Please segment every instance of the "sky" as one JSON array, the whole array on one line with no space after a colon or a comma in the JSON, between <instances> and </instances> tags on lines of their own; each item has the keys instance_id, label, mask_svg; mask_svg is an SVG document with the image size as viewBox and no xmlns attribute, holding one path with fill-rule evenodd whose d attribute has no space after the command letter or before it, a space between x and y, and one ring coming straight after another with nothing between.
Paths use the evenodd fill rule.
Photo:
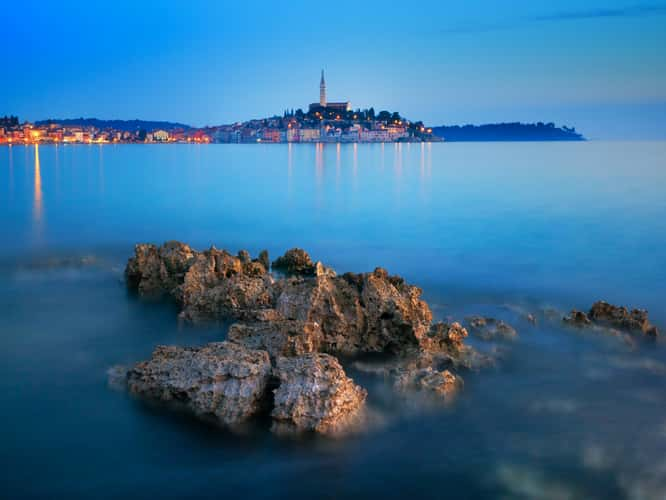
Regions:
<instances>
[{"instance_id":1,"label":"sky","mask_svg":"<svg viewBox=\"0 0 666 500\"><path fill-rule=\"evenodd\" d=\"M0 22L4 32L3 75L0 79L0 115L13 114L28 120L81 117L178 121L196 126L215 125L269 116L317 102L320 70L325 68L329 100L350 100L353 107L395 110L408 117L431 125L525 121L541 121L572 126L591 139L666 139L666 0L644 1L492 0L398 2L365 0L305 1L136 1L116 0L109 2L35 0L28 2L6 2L0 10Z\"/></svg>"}]
</instances>

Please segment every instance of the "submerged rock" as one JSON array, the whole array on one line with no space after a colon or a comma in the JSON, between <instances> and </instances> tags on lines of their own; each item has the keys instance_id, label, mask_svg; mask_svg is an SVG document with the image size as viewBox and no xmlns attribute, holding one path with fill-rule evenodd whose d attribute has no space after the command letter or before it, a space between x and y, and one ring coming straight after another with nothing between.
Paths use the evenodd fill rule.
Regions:
<instances>
[{"instance_id":1,"label":"submerged rock","mask_svg":"<svg viewBox=\"0 0 666 500\"><path fill-rule=\"evenodd\" d=\"M564 317L563 321L568 324L581 327L595 325L618 331L622 333L644 335L651 338L656 338L659 333L657 327L651 324L649 320L647 310L635 309L630 310L625 307L616 306L603 301L599 301L594 303L590 310L587 314L573 309L569 315Z\"/></svg>"},{"instance_id":2,"label":"submerged rock","mask_svg":"<svg viewBox=\"0 0 666 500\"><path fill-rule=\"evenodd\" d=\"M353 380L347 377L337 359L330 355L318 353L311 353L302 356L290 357L279 357L276 362L275 373L279 380L279 387L274 391L273 430L277 432L310 431L326 434L337 434L348 430L359 421L367 394L364 389L354 384Z\"/></svg>"},{"instance_id":3,"label":"submerged rock","mask_svg":"<svg viewBox=\"0 0 666 500\"><path fill-rule=\"evenodd\" d=\"M412 389L433 393L446 399L449 399L456 395L463 386L463 381L461 377L455 375L447 369L441 370L437 370L431 367L416 369L402 372L396 378L394 386L397 390L404 391Z\"/></svg>"},{"instance_id":4,"label":"submerged rock","mask_svg":"<svg viewBox=\"0 0 666 500\"><path fill-rule=\"evenodd\" d=\"M590 319L598 323L606 323L613 327L633 333L641 333L653 337L658 336L658 329L649 322L648 313L646 310L636 309L629 310L628 308L615 306L603 301L595 302L589 312Z\"/></svg>"},{"instance_id":5,"label":"submerged rock","mask_svg":"<svg viewBox=\"0 0 666 500\"><path fill-rule=\"evenodd\" d=\"M419 346L422 350L430 352L445 352L451 354L458 354L463 348L463 341L468 335L467 331L459 322L454 322L450 324L442 322L437 322L431 326L431 328L427 335L420 339Z\"/></svg>"},{"instance_id":6,"label":"submerged rock","mask_svg":"<svg viewBox=\"0 0 666 500\"><path fill-rule=\"evenodd\" d=\"M139 363L127 370L125 380L130 392L147 398L182 403L199 416L213 416L222 423L230 425L237 424L266 410L268 392L272 369L267 351L252 350L231 342L219 342L196 348L169 346L157 346L150 360Z\"/></svg>"},{"instance_id":7,"label":"submerged rock","mask_svg":"<svg viewBox=\"0 0 666 500\"><path fill-rule=\"evenodd\" d=\"M585 312L579 311L573 308L569 315L564 317L563 320L566 323L571 325L580 327L587 326L592 324L592 322L589 318Z\"/></svg>"},{"instance_id":8,"label":"submerged rock","mask_svg":"<svg viewBox=\"0 0 666 500\"><path fill-rule=\"evenodd\" d=\"M516 331L513 327L502 320L499 320L492 318L477 316L473 316L466 319L473 334L484 340L513 340L517 339L518 335Z\"/></svg>"}]
</instances>

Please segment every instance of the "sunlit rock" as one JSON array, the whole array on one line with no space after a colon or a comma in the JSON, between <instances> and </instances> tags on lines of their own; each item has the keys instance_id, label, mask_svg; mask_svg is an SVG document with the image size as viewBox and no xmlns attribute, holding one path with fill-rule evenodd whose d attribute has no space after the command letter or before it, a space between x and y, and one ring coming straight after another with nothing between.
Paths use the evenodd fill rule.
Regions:
<instances>
[{"instance_id":1,"label":"sunlit rock","mask_svg":"<svg viewBox=\"0 0 666 500\"><path fill-rule=\"evenodd\" d=\"M267 351L252 350L231 342L219 342L196 348L172 346L158 346L148 361L141 362L126 370L125 383L131 393L147 398L183 404L199 416L211 416L228 425L237 424L257 414L267 411L269 383L272 369ZM117 384L120 374L113 372L113 378Z\"/></svg>"},{"instance_id":2,"label":"sunlit rock","mask_svg":"<svg viewBox=\"0 0 666 500\"><path fill-rule=\"evenodd\" d=\"M569 315L564 317L563 321L568 324L573 326L582 327L593 325L605 328L612 331L616 331L633 335L643 335L649 338L656 338L659 333L657 327L651 324L649 320L647 310L635 309L630 310L625 307L615 306L603 301L599 301L594 303L590 310L587 314L574 309Z\"/></svg>"},{"instance_id":3,"label":"sunlit rock","mask_svg":"<svg viewBox=\"0 0 666 500\"><path fill-rule=\"evenodd\" d=\"M279 386L274 392L274 408L271 414L273 419L273 430L277 432L310 431L325 434L339 434L347 431L359 423L367 393L364 389L355 384L345 373L337 359L330 355L318 353L311 353L302 356L278 358L274 372L279 380Z\"/></svg>"},{"instance_id":4,"label":"sunlit rock","mask_svg":"<svg viewBox=\"0 0 666 500\"><path fill-rule=\"evenodd\" d=\"M311 276L315 274L315 265L307 252L299 248L294 248L289 250L282 256L277 258L272 264L272 268L289 274Z\"/></svg>"}]
</instances>

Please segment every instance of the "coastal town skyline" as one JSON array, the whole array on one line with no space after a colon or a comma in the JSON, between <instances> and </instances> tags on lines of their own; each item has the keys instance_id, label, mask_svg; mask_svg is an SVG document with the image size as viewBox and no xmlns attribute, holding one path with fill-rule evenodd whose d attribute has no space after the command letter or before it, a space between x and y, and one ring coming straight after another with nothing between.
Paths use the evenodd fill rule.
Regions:
<instances>
[{"instance_id":1,"label":"coastal town skyline","mask_svg":"<svg viewBox=\"0 0 666 500\"><path fill-rule=\"evenodd\" d=\"M0 81L1 111L30 120L54 117L144 118L154 120L172 120L200 127L211 124L228 123L281 113L280 103L295 103L310 90L314 76L324 64L330 85L342 96L353 96L354 106L397 110L430 124L459 123L535 122L544 120L575 125L595 138L666 135L666 66L661 49L666 42L662 27L666 6L659 4L591 1L583 7L569 0L560 3L519 1L509 12L488 0L476 0L473 9L446 2L427 2L400 15L373 2L358 5L342 1L337 12L354 12L355 16L339 23L314 22L308 15L307 5L297 1L283 7L259 2L256 9L240 5L224 6L194 1L186 7L167 1L160 10L120 0L102 19L100 13L74 0L55 5L50 3L11 4L4 9L10 44L6 66L14 69L14 76Z\"/></svg>"},{"instance_id":2,"label":"coastal town skyline","mask_svg":"<svg viewBox=\"0 0 666 500\"><path fill-rule=\"evenodd\" d=\"M180 123L162 122L85 119L62 119L52 118L35 122L21 121L15 116L0 117L0 145L52 143L79 144L139 143L326 143L440 142L447 139L456 140L583 140L583 136L567 126L558 129L553 123L492 125L488 128L431 127L418 120L411 120L398 112L385 110L375 111L374 107L353 109L351 101L328 101L324 69L322 69L319 84L319 101L308 104L306 112L301 108L285 109L281 115L235 123L196 128Z\"/></svg>"}]
</instances>

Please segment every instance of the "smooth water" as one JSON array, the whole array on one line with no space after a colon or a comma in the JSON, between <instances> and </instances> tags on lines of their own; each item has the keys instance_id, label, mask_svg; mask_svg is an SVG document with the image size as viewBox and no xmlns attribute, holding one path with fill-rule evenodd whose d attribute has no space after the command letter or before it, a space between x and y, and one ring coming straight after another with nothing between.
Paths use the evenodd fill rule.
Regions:
<instances>
[{"instance_id":1,"label":"smooth water","mask_svg":"<svg viewBox=\"0 0 666 500\"><path fill-rule=\"evenodd\" d=\"M596 299L648 308L654 323L666 328L666 142L583 143L520 143L341 145L162 145L2 147L0 153L0 495L5 498L177 498L181 497L296 498L378 497L383 498L664 498L666 494L666 349L662 342L632 351L616 339L564 329L542 311L587 308ZM273 257L296 245L340 271L367 271L381 265L421 286L438 320L479 313L507 319L520 333L519 342L503 345L505 356L496 370L465 374L465 391L450 407L395 396L388 383L360 370L353 360L345 360L346 372L369 390L369 406L377 417L376 427L362 435L339 440L276 438L260 423L244 434L234 434L107 387L107 368L147 358L157 343L199 344L225 337L222 329L178 326L174 305L143 302L125 291L121 272L137 241L183 240L199 248L268 249ZM527 311L540 317L536 328L522 318ZM472 339L481 349L493 347Z\"/></svg>"}]
</instances>

